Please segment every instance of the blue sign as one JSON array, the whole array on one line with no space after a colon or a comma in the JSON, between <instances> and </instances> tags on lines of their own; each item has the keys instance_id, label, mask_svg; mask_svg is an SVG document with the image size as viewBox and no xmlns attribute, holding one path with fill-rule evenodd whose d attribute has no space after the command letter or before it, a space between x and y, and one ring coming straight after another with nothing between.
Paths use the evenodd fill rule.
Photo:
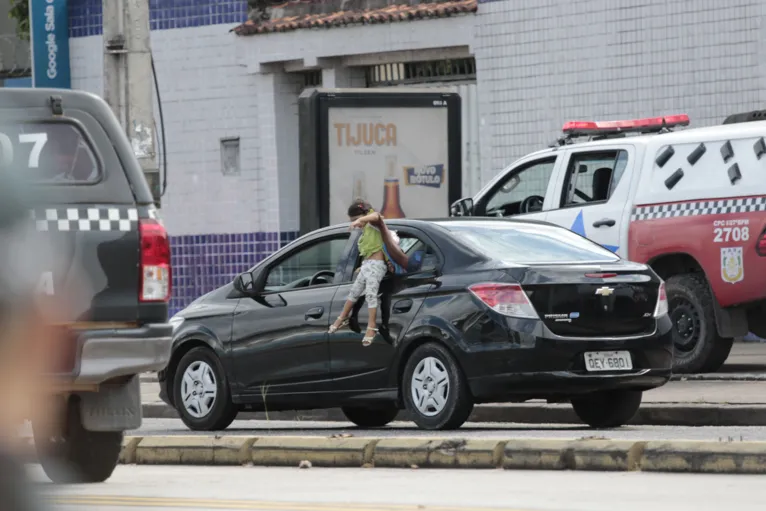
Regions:
<instances>
[{"instance_id":1,"label":"blue sign","mask_svg":"<svg viewBox=\"0 0 766 511\"><path fill-rule=\"evenodd\" d=\"M30 37L32 48L32 77L33 87L50 88L71 88L70 60L69 53L68 0L29 0L30 32Z\"/></svg>"}]
</instances>

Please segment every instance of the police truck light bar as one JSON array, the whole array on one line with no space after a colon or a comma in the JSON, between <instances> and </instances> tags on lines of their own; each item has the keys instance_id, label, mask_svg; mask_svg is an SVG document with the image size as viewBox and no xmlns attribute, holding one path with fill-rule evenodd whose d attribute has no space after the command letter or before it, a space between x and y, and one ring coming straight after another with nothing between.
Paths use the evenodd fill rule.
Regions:
<instances>
[{"instance_id":1,"label":"police truck light bar","mask_svg":"<svg viewBox=\"0 0 766 511\"><path fill-rule=\"evenodd\" d=\"M680 114L662 117L658 117L630 120L604 121L570 121L564 124L563 129L564 133L572 135L575 134L601 134L614 133L637 132L645 133L659 131L664 128L672 128L678 126L685 126L689 125L689 117L685 114Z\"/></svg>"}]
</instances>

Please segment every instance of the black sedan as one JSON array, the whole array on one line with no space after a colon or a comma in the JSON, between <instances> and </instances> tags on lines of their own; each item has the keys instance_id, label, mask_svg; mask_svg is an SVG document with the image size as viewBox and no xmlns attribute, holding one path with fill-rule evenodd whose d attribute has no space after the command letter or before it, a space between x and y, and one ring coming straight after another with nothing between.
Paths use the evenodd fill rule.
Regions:
<instances>
[{"instance_id":1,"label":"black sedan","mask_svg":"<svg viewBox=\"0 0 766 511\"><path fill-rule=\"evenodd\" d=\"M390 273L380 285L379 333L370 347L361 345L368 314L362 298L354 309L349 326L329 335L328 327L341 311L360 261L356 244L360 231L349 232L347 224L314 231L291 243L230 283L196 300L172 319L175 340L170 365L159 374L162 399L176 408L185 424L193 430L220 430L230 425L240 410L269 411L341 407L348 419L361 427L381 427L393 420L400 409L406 409L419 427L433 430L458 428L467 420L475 403L539 400L570 402L579 418L594 428L623 426L639 410L643 391L666 384L671 374L672 342L664 284L648 266L629 262L585 238L552 224L533 221L458 218L432 221L392 220L386 224L400 236L400 247L410 262L405 273Z\"/></svg>"}]
</instances>

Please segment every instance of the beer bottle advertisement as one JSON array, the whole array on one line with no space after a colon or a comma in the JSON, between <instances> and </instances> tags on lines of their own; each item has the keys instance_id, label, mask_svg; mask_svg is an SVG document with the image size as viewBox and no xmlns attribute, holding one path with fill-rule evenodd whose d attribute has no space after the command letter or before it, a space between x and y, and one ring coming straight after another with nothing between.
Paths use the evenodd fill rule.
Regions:
<instances>
[{"instance_id":1,"label":"beer bottle advertisement","mask_svg":"<svg viewBox=\"0 0 766 511\"><path fill-rule=\"evenodd\" d=\"M330 224L347 222L347 209L351 199L363 198L387 218L430 218L448 215L449 201L447 181L448 170L448 117L446 108L344 108L334 107L329 109L329 156Z\"/></svg>"}]
</instances>

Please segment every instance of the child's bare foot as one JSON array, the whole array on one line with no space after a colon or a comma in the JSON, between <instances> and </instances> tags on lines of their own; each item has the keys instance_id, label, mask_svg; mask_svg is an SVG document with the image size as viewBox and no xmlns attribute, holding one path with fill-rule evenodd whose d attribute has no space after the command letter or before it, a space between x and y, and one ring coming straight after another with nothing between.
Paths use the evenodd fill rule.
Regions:
<instances>
[{"instance_id":1,"label":"child's bare foot","mask_svg":"<svg viewBox=\"0 0 766 511\"><path fill-rule=\"evenodd\" d=\"M349 323L349 320L346 318L339 317L335 322L333 325L332 324L327 332L331 334L334 333L341 328L345 326Z\"/></svg>"},{"instance_id":2,"label":"child's bare foot","mask_svg":"<svg viewBox=\"0 0 766 511\"><path fill-rule=\"evenodd\" d=\"M368 327L366 333L366 334L362 341L363 346L370 346L371 344L378 332L378 329L372 328L373 327Z\"/></svg>"}]
</instances>

